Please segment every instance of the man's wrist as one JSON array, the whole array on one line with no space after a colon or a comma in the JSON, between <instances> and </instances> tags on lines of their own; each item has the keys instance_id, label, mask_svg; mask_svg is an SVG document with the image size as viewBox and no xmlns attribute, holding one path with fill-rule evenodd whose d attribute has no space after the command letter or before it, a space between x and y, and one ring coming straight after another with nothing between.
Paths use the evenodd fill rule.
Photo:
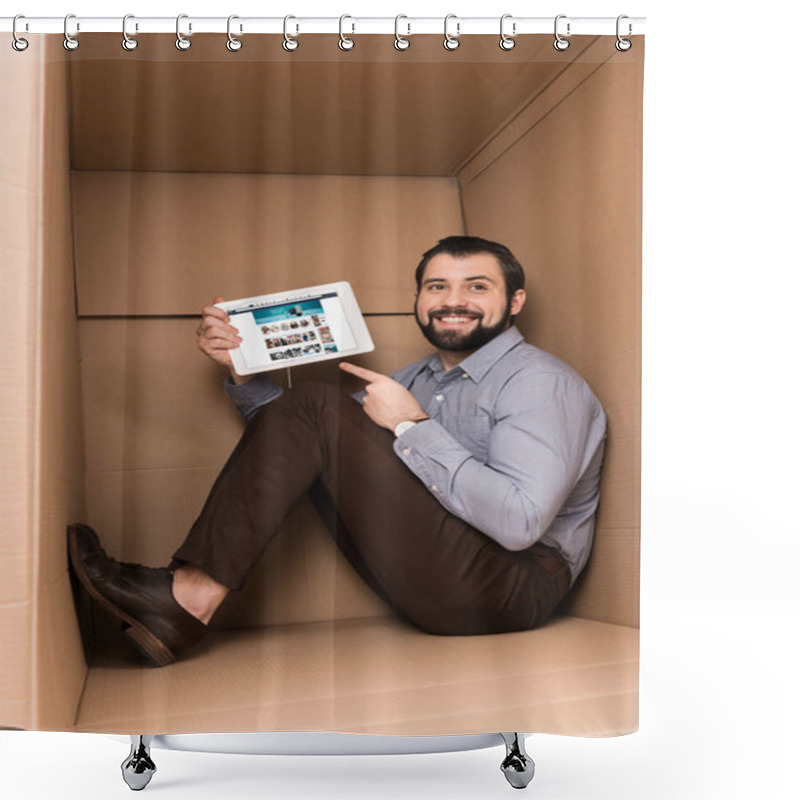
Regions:
<instances>
[{"instance_id":1,"label":"man's wrist","mask_svg":"<svg viewBox=\"0 0 800 800\"><path fill-rule=\"evenodd\" d=\"M395 437L399 437L400 435L416 425L420 422L431 419L426 415L402 421L395 426L393 430Z\"/></svg>"},{"instance_id":2,"label":"man's wrist","mask_svg":"<svg viewBox=\"0 0 800 800\"><path fill-rule=\"evenodd\" d=\"M241 376L236 373L233 369L229 369L231 381L236 385L240 385L244 384L248 382L252 376Z\"/></svg>"}]
</instances>

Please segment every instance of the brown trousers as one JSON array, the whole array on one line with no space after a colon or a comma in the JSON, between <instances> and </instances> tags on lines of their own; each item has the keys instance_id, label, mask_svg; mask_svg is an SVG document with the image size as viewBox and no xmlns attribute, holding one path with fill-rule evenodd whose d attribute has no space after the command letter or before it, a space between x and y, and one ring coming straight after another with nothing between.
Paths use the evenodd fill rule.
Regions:
<instances>
[{"instance_id":1,"label":"brown trousers","mask_svg":"<svg viewBox=\"0 0 800 800\"><path fill-rule=\"evenodd\" d=\"M308 493L337 544L369 586L401 616L431 634L470 635L531 629L545 622L566 593L570 582L569 568L554 549L539 544L520 552L509 551L470 525L446 511L393 452L393 434L371 422L358 403L336 387L323 384L303 384L257 411L216 481L200 515L181 547L174 554L173 566L186 562L199 567L228 588L240 589L249 570L278 531L293 505Z\"/></svg>"}]
</instances>

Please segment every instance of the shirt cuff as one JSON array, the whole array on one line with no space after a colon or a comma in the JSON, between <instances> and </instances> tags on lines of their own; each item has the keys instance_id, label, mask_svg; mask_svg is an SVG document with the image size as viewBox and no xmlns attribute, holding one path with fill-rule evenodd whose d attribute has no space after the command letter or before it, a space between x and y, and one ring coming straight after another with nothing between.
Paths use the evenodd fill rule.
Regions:
<instances>
[{"instance_id":1,"label":"shirt cuff","mask_svg":"<svg viewBox=\"0 0 800 800\"><path fill-rule=\"evenodd\" d=\"M453 476L463 463L472 458L472 454L465 448L437 421L430 419L417 423L394 440L394 450L398 457L437 495L447 492Z\"/></svg>"},{"instance_id":2,"label":"shirt cuff","mask_svg":"<svg viewBox=\"0 0 800 800\"><path fill-rule=\"evenodd\" d=\"M240 414L248 421L259 408L268 403L273 401L282 395L283 389L274 382L268 373L258 373L242 384L235 384L230 376L224 381L224 388L229 397L235 404Z\"/></svg>"}]
</instances>

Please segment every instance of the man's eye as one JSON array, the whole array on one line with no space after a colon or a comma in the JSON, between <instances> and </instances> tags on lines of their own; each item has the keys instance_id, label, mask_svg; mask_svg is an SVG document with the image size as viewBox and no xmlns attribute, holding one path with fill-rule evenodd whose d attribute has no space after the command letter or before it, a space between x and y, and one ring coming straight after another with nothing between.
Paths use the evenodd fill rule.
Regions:
<instances>
[{"instance_id":1,"label":"man's eye","mask_svg":"<svg viewBox=\"0 0 800 800\"><path fill-rule=\"evenodd\" d=\"M470 288L473 290L483 291L487 289L486 285L480 284L472 284Z\"/></svg>"}]
</instances>

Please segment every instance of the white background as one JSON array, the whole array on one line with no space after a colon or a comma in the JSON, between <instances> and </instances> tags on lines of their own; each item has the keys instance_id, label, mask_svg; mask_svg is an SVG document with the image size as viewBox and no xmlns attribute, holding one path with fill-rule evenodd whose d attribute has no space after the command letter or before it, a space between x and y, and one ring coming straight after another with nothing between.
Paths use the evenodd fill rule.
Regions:
<instances>
[{"instance_id":1,"label":"white background","mask_svg":"<svg viewBox=\"0 0 800 800\"><path fill-rule=\"evenodd\" d=\"M791 51L799 29L796 4L597 2L541 3L435 2L391 4L386 0L345 3L186 2L20 2L3 15L174 16L183 12L208 16L310 16L367 15L556 16L646 16L644 216L644 377L641 730L635 736L598 740L537 736L528 741L538 772L526 795L544 800L594 798L687 799L797 798L798 634L798 517L793 492L797 479L798 258L794 234L797 227L797 63ZM499 771L502 748L468 753L416 756L305 757L209 756L155 751L159 771L146 791L152 798L504 798L513 794ZM0 785L6 798L109 798L130 796L118 770L128 747L100 736L6 732L0 733Z\"/></svg>"}]
</instances>

